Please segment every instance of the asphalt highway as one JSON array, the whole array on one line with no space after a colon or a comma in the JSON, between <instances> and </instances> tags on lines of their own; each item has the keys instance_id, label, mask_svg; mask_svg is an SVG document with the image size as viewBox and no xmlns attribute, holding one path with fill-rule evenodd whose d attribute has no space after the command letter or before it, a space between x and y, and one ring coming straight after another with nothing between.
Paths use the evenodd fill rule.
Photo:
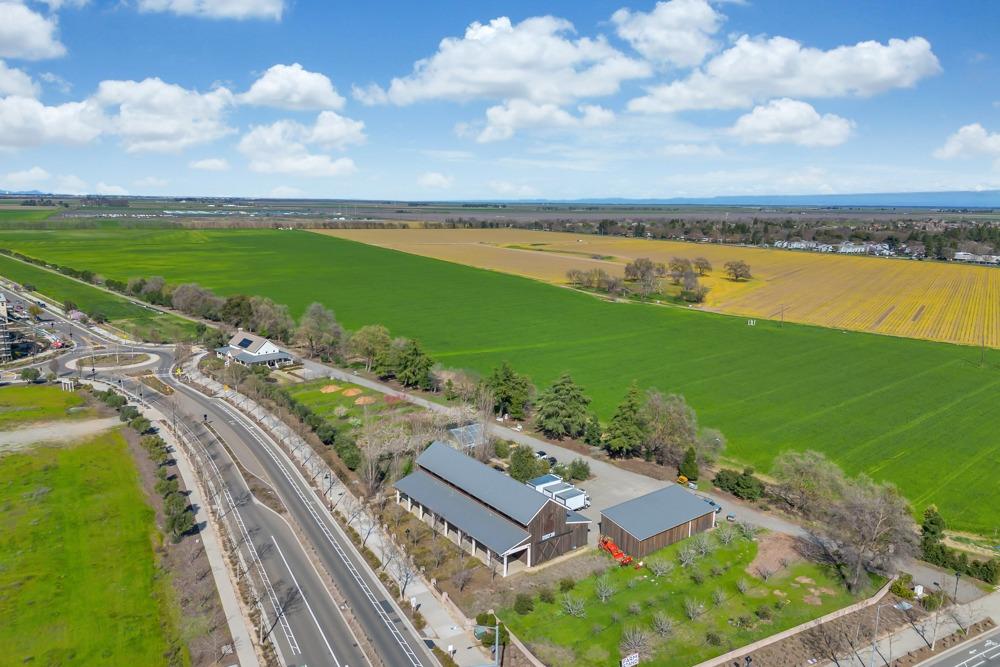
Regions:
<instances>
[{"instance_id":1,"label":"asphalt highway","mask_svg":"<svg viewBox=\"0 0 1000 667\"><path fill-rule=\"evenodd\" d=\"M59 376L78 373L67 365L75 359L85 379L94 379L117 385L145 401L176 422L180 432L202 449L208 460L203 474L220 476L228 492L217 498L242 536L240 548L246 566L253 571L257 593L267 614L283 665L302 667L321 665L353 667L378 663L367 658L345 619L345 614L353 614L381 662L392 667L438 664L420 638L413 633L398 607L377 582L377 577L335 523L287 455L255 423L221 399L207 396L175 377L173 347L136 345L131 349L157 356L145 366L175 390L171 397L164 396L143 385L123 371L97 369L93 374L88 361L94 345L114 349L118 344L79 324L66 320L49 310L42 314L48 330L76 343L77 348L59 358ZM230 450L244 468L272 487L289 517L300 529L298 536L287 520L254 499L246 481L231 457ZM341 609L328 587L327 573L345 602ZM318 558L326 572L321 574L309 559L308 552ZM10 300L21 296L4 290Z\"/></svg>"}]
</instances>

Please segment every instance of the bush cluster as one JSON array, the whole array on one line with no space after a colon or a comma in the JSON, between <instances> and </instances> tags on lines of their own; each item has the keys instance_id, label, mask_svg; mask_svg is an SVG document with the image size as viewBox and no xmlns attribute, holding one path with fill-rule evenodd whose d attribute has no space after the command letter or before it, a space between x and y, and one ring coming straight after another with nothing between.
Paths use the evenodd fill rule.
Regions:
<instances>
[{"instance_id":1,"label":"bush cluster","mask_svg":"<svg viewBox=\"0 0 1000 667\"><path fill-rule=\"evenodd\" d=\"M186 498L181 491L176 477L168 474L167 467L171 460L169 454L167 444L159 435L151 434L142 436L140 443L157 466L155 474L157 479L155 489L163 498L166 517L166 528L173 542L179 542L183 536L194 528L194 520Z\"/></svg>"},{"instance_id":2,"label":"bush cluster","mask_svg":"<svg viewBox=\"0 0 1000 667\"><path fill-rule=\"evenodd\" d=\"M754 501L762 497L765 489L762 481L754 476L754 470L746 467L741 474L729 469L720 469L712 483L718 488L728 492L741 499Z\"/></svg>"}]
</instances>

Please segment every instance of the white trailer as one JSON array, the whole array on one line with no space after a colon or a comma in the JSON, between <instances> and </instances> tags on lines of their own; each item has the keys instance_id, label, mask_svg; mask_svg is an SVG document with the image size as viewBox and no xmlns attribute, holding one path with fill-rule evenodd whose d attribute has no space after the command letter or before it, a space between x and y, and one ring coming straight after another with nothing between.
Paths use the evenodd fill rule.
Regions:
<instances>
[{"instance_id":1,"label":"white trailer","mask_svg":"<svg viewBox=\"0 0 1000 667\"><path fill-rule=\"evenodd\" d=\"M554 495L553 498L571 510L580 510L585 508L590 505L589 498L585 492L572 486L571 488L561 491Z\"/></svg>"}]
</instances>

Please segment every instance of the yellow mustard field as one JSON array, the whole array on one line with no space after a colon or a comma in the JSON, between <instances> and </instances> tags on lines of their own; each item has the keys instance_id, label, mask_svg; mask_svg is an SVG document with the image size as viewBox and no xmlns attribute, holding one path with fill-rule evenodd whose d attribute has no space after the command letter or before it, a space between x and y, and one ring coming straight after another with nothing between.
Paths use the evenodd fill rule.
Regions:
<instances>
[{"instance_id":1,"label":"yellow mustard field","mask_svg":"<svg viewBox=\"0 0 1000 667\"><path fill-rule=\"evenodd\" d=\"M387 229L383 230L324 230L320 233L453 262L529 277L558 284L565 283L568 269L602 268L613 274L622 275L626 262L642 256L665 263L672 257L705 257L713 264L713 271L702 280L710 290L704 309L751 317L780 318L783 309L785 320L829 327L1000 348L1000 268L883 258L832 255L792 251L510 229L480 230ZM736 283L723 276L723 263L740 258L750 264L754 278L749 281Z\"/></svg>"}]
</instances>

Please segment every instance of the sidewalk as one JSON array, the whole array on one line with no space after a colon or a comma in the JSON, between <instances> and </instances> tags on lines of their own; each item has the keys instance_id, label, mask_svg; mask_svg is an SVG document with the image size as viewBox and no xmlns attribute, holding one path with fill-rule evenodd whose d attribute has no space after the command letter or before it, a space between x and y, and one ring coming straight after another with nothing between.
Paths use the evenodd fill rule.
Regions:
<instances>
[{"instance_id":1,"label":"sidewalk","mask_svg":"<svg viewBox=\"0 0 1000 667\"><path fill-rule=\"evenodd\" d=\"M191 466L184 449L180 447L169 428L169 419L158 410L143 404L141 409L158 427L158 433L178 455L175 460L180 475L189 493L188 499L193 511L195 524L206 527L198 532L204 548L233 640L235 652L241 667L261 667L258 659L227 567L222 552L215 530L208 516L208 505L201 496L197 475ZM93 383L111 387L102 381L91 381Z\"/></svg>"},{"instance_id":2,"label":"sidewalk","mask_svg":"<svg viewBox=\"0 0 1000 667\"><path fill-rule=\"evenodd\" d=\"M890 664L890 657L895 660L912 651L932 645L935 635L935 622L937 623L936 636L938 640L960 629L987 618L1000 619L1000 592L995 592L974 601L942 609L938 615L930 614L920 622L891 634L880 633L880 638L876 645L875 665L886 667ZM841 667L852 665L871 665L872 650L870 645L859 652L859 656L852 655L844 658L838 663ZM823 667L833 667L834 663L828 662ZM939 640L937 648L940 652L941 645Z\"/></svg>"},{"instance_id":3,"label":"sidewalk","mask_svg":"<svg viewBox=\"0 0 1000 667\"><path fill-rule=\"evenodd\" d=\"M197 355L184 365L184 373L219 397L227 398L273 434L288 454L299 463L313 481L323 482L328 477L333 482L326 491L327 508L331 505L343 511L346 517L350 514L345 508L354 506L359 502L351 491L313 450L309 445L280 420L254 401L206 376L196 366L203 355ZM463 667L476 667L491 662L492 656L474 637L470 628L472 622L435 595L421 577L416 576L408 583L405 593L407 600L399 604L409 604L409 600L415 600L417 608L428 623L421 635L443 650L453 647L455 661ZM377 525L372 531L365 545L384 563L391 561L389 538ZM368 533L371 519L359 512L349 524L363 537ZM398 582L398 578L390 566L384 570Z\"/></svg>"}]
</instances>

